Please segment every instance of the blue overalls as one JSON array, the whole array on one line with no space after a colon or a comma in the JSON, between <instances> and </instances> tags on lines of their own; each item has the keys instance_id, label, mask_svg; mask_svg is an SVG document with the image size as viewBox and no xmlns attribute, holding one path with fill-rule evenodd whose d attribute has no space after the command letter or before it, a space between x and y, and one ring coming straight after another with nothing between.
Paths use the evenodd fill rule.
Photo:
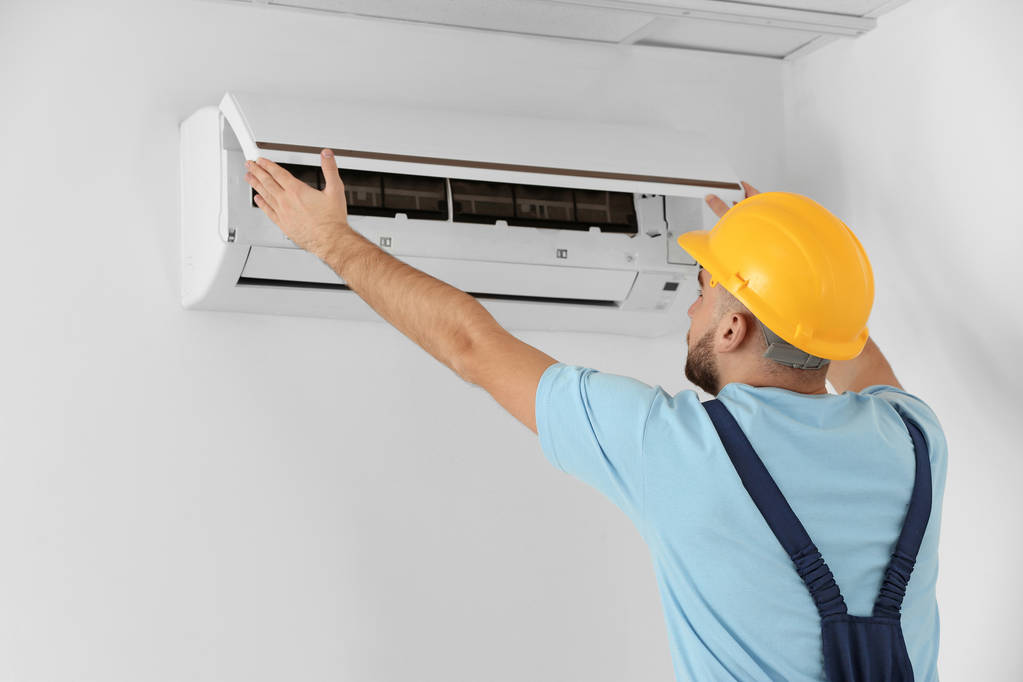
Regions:
<instances>
[{"instance_id":1,"label":"blue overalls","mask_svg":"<svg viewBox=\"0 0 1023 682\"><path fill-rule=\"evenodd\" d=\"M923 434L915 423L902 416L914 445L916 465L914 486L903 526L870 617L850 615L831 571L740 427L723 403L715 399L703 403L744 486L774 534L789 555L808 589L820 615L825 675L830 682L896 682L913 681L914 677L901 627L901 606L931 511L931 475L928 449Z\"/></svg>"}]
</instances>

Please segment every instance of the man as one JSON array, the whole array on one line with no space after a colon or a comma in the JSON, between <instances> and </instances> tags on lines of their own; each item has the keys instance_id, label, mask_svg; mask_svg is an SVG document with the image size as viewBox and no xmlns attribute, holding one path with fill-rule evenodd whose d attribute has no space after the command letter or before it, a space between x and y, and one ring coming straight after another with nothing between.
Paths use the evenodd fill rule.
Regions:
<instances>
[{"instance_id":1,"label":"man","mask_svg":"<svg viewBox=\"0 0 1023 682\"><path fill-rule=\"evenodd\" d=\"M693 390L673 396L635 380L562 363L512 336L472 297L393 258L349 227L343 186L331 150L322 151L326 187L322 192L309 187L269 160L248 163L247 179L257 192L256 203L298 245L321 258L382 317L465 380L481 387L535 433L551 463L602 491L633 519L651 549L678 680L835 680L863 640L885 639L888 669L911 668L916 680L936 679L938 616L935 594L938 537L947 452L937 417L921 400L904 391L865 328L873 297L873 276L859 242L839 220L807 198L785 193L761 193L744 183L747 198L730 209L713 194L706 201L721 219L712 231L687 233L678 241L698 260L701 292L691 307L685 376L718 399L702 405ZM916 548L892 552L905 520L906 538L916 532ZM802 535L804 549L785 546L785 523ZM773 502L760 499L772 485ZM854 671L842 679L868 679ZM748 434L746 450L735 444ZM839 394L828 394L826 378Z\"/></svg>"}]
</instances>

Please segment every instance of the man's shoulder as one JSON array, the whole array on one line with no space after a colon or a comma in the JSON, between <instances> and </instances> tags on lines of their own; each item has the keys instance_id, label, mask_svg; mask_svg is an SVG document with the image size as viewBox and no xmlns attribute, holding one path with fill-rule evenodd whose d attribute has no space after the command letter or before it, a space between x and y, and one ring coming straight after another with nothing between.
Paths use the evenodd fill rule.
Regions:
<instances>
[{"instance_id":1,"label":"man's shoulder","mask_svg":"<svg viewBox=\"0 0 1023 682\"><path fill-rule=\"evenodd\" d=\"M860 390L858 394L874 400L879 400L889 405L900 416L913 422L922 430L927 441L932 461L943 462L947 459L947 444L944 431L937 414L922 398L903 389L888 385L873 385Z\"/></svg>"},{"instance_id":2,"label":"man's shoulder","mask_svg":"<svg viewBox=\"0 0 1023 682\"><path fill-rule=\"evenodd\" d=\"M917 421L919 426L932 426L940 431L941 427L937 415L933 410L923 399L916 395L894 386L880 384L867 387L858 392L859 395L872 397L883 401L891 405L898 412L904 416Z\"/></svg>"}]
</instances>

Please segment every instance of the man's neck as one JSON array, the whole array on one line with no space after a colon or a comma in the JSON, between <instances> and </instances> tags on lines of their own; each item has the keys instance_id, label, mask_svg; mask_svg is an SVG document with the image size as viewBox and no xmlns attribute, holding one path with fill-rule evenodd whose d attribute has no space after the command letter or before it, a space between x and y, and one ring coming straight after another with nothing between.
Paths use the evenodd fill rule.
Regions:
<instances>
[{"instance_id":1,"label":"man's neck","mask_svg":"<svg viewBox=\"0 0 1023 682\"><path fill-rule=\"evenodd\" d=\"M737 374L732 376L722 376L721 383L722 388L729 383L742 383L756 387L773 387L780 388L794 392L811 395L828 393L824 379L819 382L811 382L786 381L781 377L760 375L756 374Z\"/></svg>"}]
</instances>

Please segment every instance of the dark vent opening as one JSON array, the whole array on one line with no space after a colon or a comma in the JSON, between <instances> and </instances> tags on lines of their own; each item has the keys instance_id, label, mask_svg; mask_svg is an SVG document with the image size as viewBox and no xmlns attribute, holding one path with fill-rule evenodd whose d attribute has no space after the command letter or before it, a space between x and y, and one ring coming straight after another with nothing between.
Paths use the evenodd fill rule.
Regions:
<instances>
[{"instance_id":1,"label":"dark vent opening","mask_svg":"<svg viewBox=\"0 0 1023 682\"><path fill-rule=\"evenodd\" d=\"M634 201L631 193L469 180L450 178L450 183L454 222L492 224L504 219L508 225L586 231L595 226L602 231L635 235L638 231ZM448 221L448 182L439 177L341 169L339 174L345 186L348 214L393 217L398 213L405 213L409 218ZM282 167L310 186L322 190L326 183L320 166L281 163ZM252 205L256 207L254 195L252 190Z\"/></svg>"},{"instance_id":2,"label":"dark vent opening","mask_svg":"<svg viewBox=\"0 0 1023 682\"><path fill-rule=\"evenodd\" d=\"M632 193L626 193L551 187L532 185L450 179L454 220L462 222L492 223L503 219L511 226L544 227L588 231L591 226L596 226L605 232L619 232L633 234L637 233L637 222Z\"/></svg>"}]
</instances>

